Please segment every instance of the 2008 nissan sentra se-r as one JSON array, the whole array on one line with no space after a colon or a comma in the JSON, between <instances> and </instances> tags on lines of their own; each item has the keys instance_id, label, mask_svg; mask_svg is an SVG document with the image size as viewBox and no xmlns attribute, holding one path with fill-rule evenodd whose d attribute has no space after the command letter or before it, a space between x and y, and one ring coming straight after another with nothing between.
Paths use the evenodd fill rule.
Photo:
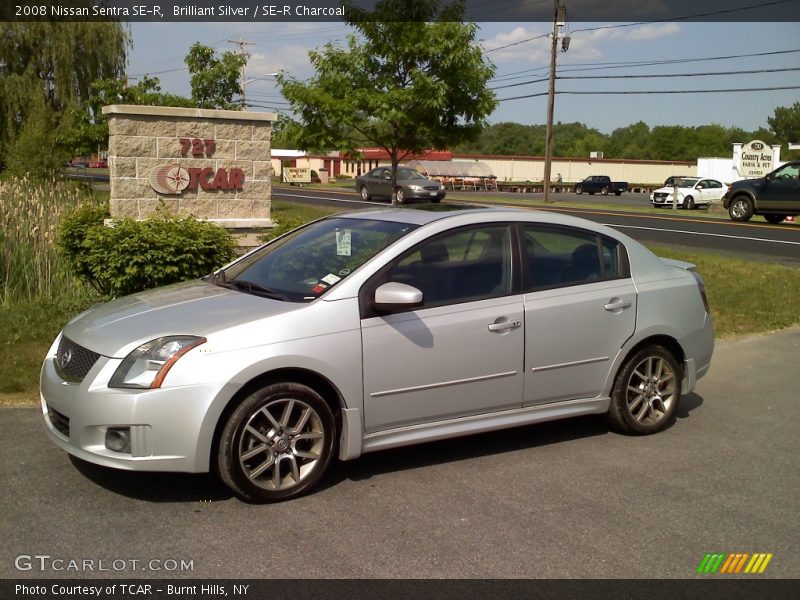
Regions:
<instances>
[{"instance_id":1,"label":"2008 nissan sentra se-r","mask_svg":"<svg viewBox=\"0 0 800 600\"><path fill-rule=\"evenodd\" d=\"M637 242L612 229L576 217L507 209L432 210L386 209L330 217L308 224L254 251L206 278L122 298L93 308L69 322L48 351L41 374L41 398L46 430L54 443L79 458L105 466L142 471L216 472L239 497L253 502L287 499L308 491L319 481L335 454L343 461L382 449L579 415L606 414L614 429L633 434L653 433L671 424L681 395L689 392L709 368L714 345L713 329L702 280L690 264L660 259Z\"/></svg>"}]
</instances>

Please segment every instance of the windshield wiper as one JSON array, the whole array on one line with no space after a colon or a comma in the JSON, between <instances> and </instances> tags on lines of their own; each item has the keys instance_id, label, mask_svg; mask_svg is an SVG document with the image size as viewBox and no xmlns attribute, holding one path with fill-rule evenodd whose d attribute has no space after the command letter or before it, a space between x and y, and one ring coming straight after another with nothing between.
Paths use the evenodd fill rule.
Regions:
<instances>
[{"instance_id":1,"label":"windshield wiper","mask_svg":"<svg viewBox=\"0 0 800 600\"><path fill-rule=\"evenodd\" d=\"M284 301L288 301L288 298L272 289L246 280L239 280L236 279L218 284L232 289L236 289L249 292L271 298Z\"/></svg>"}]
</instances>

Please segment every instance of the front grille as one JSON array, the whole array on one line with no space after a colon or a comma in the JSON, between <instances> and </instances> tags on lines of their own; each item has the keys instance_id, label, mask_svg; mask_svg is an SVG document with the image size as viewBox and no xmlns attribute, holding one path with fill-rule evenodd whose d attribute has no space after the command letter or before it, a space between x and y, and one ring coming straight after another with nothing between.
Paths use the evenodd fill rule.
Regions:
<instances>
[{"instance_id":1,"label":"front grille","mask_svg":"<svg viewBox=\"0 0 800 600\"><path fill-rule=\"evenodd\" d=\"M668 195L667 193L654 193L654 199L666 199Z\"/></svg>"},{"instance_id":2,"label":"front grille","mask_svg":"<svg viewBox=\"0 0 800 600\"><path fill-rule=\"evenodd\" d=\"M438 191L440 188L437 186L424 186L424 190L429 191Z\"/></svg>"},{"instance_id":3,"label":"front grille","mask_svg":"<svg viewBox=\"0 0 800 600\"><path fill-rule=\"evenodd\" d=\"M60 375L66 379L78 380L79 381L83 379L101 355L84 348L62 335L55 359L56 368Z\"/></svg>"},{"instance_id":4,"label":"front grille","mask_svg":"<svg viewBox=\"0 0 800 600\"><path fill-rule=\"evenodd\" d=\"M69 418L49 407L48 408L48 417L54 428L66 437L70 437L69 426Z\"/></svg>"}]
</instances>

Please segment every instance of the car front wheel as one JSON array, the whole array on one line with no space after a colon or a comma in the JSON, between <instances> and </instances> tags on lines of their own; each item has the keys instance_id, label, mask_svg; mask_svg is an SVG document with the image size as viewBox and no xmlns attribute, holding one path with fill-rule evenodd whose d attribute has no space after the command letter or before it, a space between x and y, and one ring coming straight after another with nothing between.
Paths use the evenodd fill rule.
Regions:
<instances>
[{"instance_id":1,"label":"car front wheel","mask_svg":"<svg viewBox=\"0 0 800 600\"><path fill-rule=\"evenodd\" d=\"M747 221L752 217L754 208L753 203L748 196L738 196L732 200L729 206L729 214L732 220L737 221Z\"/></svg>"},{"instance_id":2,"label":"car front wheel","mask_svg":"<svg viewBox=\"0 0 800 600\"><path fill-rule=\"evenodd\" d=\"M671 352L662 346L654 345L641 349L626 361L618 375L612 392L608 415L609 423L616 429L625 433L639 435L654 433L664 429L673 419L679 401L682 372L677 361Z\"/></svg>"},{"instance_id":3,"label":"car front wheel","mask_svg":"<svg viewBox=\"0 0 800 600\"><path fill-rule=\"evenodd\" d=\"M360 188L360 194L363 201L369 201L373 198L372 197L369 193L367 188L365 185Z\"/></svg>"},{"instance_id":4,"label":"car front wheel","mask_svg":"<svg viewBox=\"0 0 800 600\"><path fill-rule=\"evenodd\" d=\"M695 208L695 204L694 199L690 196L689 196L685 198L684 203L684 208L687 210L692 210Z\"/></svg>"},{"instance_id":5,"label":"car front wheel","mask_svg":"<svg viewBox=\"0 0 800 600\"><path fill-rule=\"evenodd\" d=\"M396 203L399 204L404 204L405 202L405 197L403 189L398 187L395 192Z\"/></svg>"},{"instance_id":6,"label":"car front wheel","mask_svg":"<svg viewBox=\"0 0 800 600\"><path fill-rule=\"evenodd\" d=\"M336 427L330 407L318 393L304 385L293 383L277 383L265 387L247 396L231 413L220 436L217 460L218 473L225 484L244 500L252 502L272 502L296 497L311 489L322 477L333 455Z\"/></svg>"},{"instance_id":7,"label":"car front wheel","mask_svg":"<svg viewBox=\"0 0 800 600\"><path fill-rule=\"evenodd\" d=\"M601 193L603 196L607 196L609 193L609 188L604 186L604 187L601 188Z\"/></svg>"},{"instance_id":8,"label":"car front wheel","mask_svg":"<svg viewBox=\"0 0 800 600\"><path fill-rule=\"evenodd\" d=\"M581 186L577 186L575 189L575 193L578 195L582 195L583 191L582 187Z\"/></svg>"}]
</instances>

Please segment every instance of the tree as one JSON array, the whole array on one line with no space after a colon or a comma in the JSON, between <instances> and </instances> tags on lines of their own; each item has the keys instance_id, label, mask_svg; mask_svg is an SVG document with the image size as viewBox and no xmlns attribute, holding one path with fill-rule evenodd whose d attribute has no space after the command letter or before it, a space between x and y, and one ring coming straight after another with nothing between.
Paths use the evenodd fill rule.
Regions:
<instances>
[{"instance_id":1,"label":"tree","mask_svg":"<svg viewBox=\"0 0 800 600\"><path fill-rule=\"evenodd\" d=\"M129 35L119 22L0 22L0 165L10 157L18 169L29 163L34 175L47 176L56 158L69 154L70 149L63 144L66 132L75 125L75 114L89 110L87 102L93 81L123 76ZM25 159L33 142L38 146L38 151L54 158L42 161Z\"/></svg>"},{"instance_id":2,"label":"tree","mask_svg":"<svg viewBox=\"0 0 800 600\"><path fill-rule=\"evenodd\" d=\"M198 43L192 45L185 59L187 65L191 74L192 99L199 108L239 109L233 102L234 96L241 96L242 90L239 78L241 70L247 61L247 55L228 51L223 52L221 57L217 57L216 52L211 48Z\"/></svg>"},{"instance_id":3,"label":"tree","mask_svg":"<svg viewBox=\"0 0 800 600\"><path fill-rule=\"evenodd\" d=\"M486 123L486 118L497 105L494 94L485 87L494 72L494 66L485 59L476 41L477 25L461 23L465 5L460 1L440 9L437 0L379 0L371 13L344 1L347 23L356 29L362 39L349 35L346 49L329 43L323 49L308 52L317 74L304 83L282 72L277 77L282 93L302 122L297 141L304 150L342 149L354 153L362 145L379 146L390 155L392 167L392 188L396 189L396 172L399 161L406 156L430 148L444 148L475 139Z\"/></svg>"},{"instance_id":4,"label":"tree","mask_svg":"<svg viewBox=\"0 0 800 600\"><path fill-rule=\"evenodd\" d=\"M89 110L76 115L77 124L65 133L65 141L73 150L73 154L84 155L94 151L100 146L106 147L108 143L108 119L102 112L102 106L114 104L154 105L176 107L196 107L197 105L193 100L173 94L161 92L160 79L144 75L134 86L128 86L125 78L100 80L93 83L88 101Z\"/></svg>"},{"instance_id":5,"label":"tree","mask_svg":"<svg viewBox=\"0 0 800 600\"><path fill-rule=\"evenodd\" d=\"M773 116L768 118L767 121L771 130L782 143L800 143L800 102L796 102L790 107L776 107Z\"/></svg>"}]
</instances>

